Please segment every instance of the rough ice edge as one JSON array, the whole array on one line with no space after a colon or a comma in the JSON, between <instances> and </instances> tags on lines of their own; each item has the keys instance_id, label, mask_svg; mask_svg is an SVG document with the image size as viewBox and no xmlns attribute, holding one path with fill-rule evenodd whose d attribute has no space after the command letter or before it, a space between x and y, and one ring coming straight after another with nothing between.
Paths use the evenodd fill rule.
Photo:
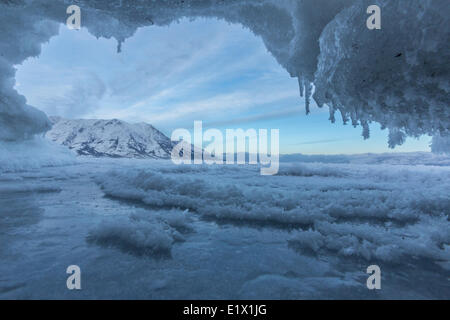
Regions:
<instances>
[{"instance_id":1,"label":"rough ice edge","mask_svg":"<svg viewBox=\"0 0 450 320\"><path fill-rule=\"evenodd\" d=\"M119 46L140 27L151 25L167 25L184 17L215 17L243 25L262 38L267 48L290 75L299 79L301 96L305 92L307 113L313 82L316 87L315 99L319 106L327 103L330 107L330 119L334 122L334 111L340 110L344 123L350 119L353 125L362 125L364 139L370 136L368 123L375 120L390 130L389 143L391 147L403 143L406 135L415 136L424 134L448 136L450 121L448 110L449 72L448 68L449 32L445 24L448 8L445 0L412 0L408 1L358 0L311 1L279 0L247 0L222 2L210 1L158 1L136 2L130 5L118 1L78 1L83 8L84 25L96 37L116 38ZM0 109L0 139L22 139L32 134L48 130L49 122L45 115L26 104L26 100L14 90L14 66L29 57L39 55L41 44L57 33L57 25L65 20L57 12L64 12L66 1L46 1L30 1L9 3L3 6L6 19L1 19L7 28L2 37L5 54L0 60L1 77L0 84L0 93L3 99ZM374 2L382 7L385 26L383 33L371 32L370 37L363 23L367 18L365 9ZM365 74L375 75L382 80L363 87L359 92L352 92L358 82L354 75L360 77ZM353 42L365 44L360 51L354 49ZM425 58L429 67L423 68L417 67ZM397 57L394 70L389 61ZM401 46L402 57L398 55L397 46ZM408 108L409 112L405 114L403 106ZM14 43L9 39L21 39ZM405 43L411 48L405 51ZM384 63L373 63L374 59Z\"/></svg>"},{"instance_id":2,"label":"rough ice edge","mask_svg":"<svg viewBox=\"0 0 450 320\"><path fill-rule=\"evenodd\" d=\"M0 141L0 173L27 171L38 169L42 167L48 167L70 165L78 163L76 161L75 154L68 149L57 144L53 143L42 137L36 136L34 138L18 142L8 142Z\"/></svg>"}]
</instances>

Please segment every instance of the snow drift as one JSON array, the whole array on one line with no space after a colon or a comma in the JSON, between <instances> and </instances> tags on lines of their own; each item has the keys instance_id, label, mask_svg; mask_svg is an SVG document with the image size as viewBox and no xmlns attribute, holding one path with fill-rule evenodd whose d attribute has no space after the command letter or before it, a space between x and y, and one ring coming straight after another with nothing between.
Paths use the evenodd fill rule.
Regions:
<instances>
[{"instance_id":1,"label":"snow drift","mask_svg":"<svg viewBox=\"0 0 450 320\"><path fill-rule=\"evenodd\" d=\"M76 2L82 9L82 23L94 36L118 39L118 52L122 43L135 32L137 28L154 24L167 25L183 17L215 17L245 26L261 37L267 48L292 77L298 77L301 95L305 96L308 111L310 98L315 87L314 98L319 106L327 105L330 109L330 118L333 122L335 111L339 111L344 122L351 120L352 125L362 125L364 138L369 138L368 123L375 121L390 130L389 146L393 147L402 143L407 135L416 136L423 134L448 136L450 131L449 92L449 31L448 27L449 3L445 0L332 0L236 0L224 1L208 0L124 1L120 0L96 1L81 0ZM43 113L26 104L26 100L14 90L15 65L30 57L39 55L41 44L57 33L58 23L64 23L66 18L65 10L69 3L63 0L2 1L0 5L1 30L0 40L0 140L22 140L34 134L44 132L50 128L50 122ZM382 30L369 30L365 27L366 9L370 4L378 4L382 9Z\"/></svg>"}]
</instances>

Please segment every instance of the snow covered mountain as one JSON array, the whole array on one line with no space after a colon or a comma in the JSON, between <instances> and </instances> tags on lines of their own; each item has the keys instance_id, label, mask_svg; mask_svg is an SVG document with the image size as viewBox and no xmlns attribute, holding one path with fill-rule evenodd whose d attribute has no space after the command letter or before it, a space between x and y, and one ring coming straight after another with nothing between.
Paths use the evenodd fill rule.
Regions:
<instances>
[{"instance_id":1,"label":"snow covered mountain","mask_svg":"<svg viewBox=\"0 0 450 320\"><path fill-rule=\"evenodd\" d=\"M97 157L132 158L170 158L171 151L174 146L170 139L151 125L146 123L141 123L131 124L117 119L109 120L88 120L82 119L74 120L57 117L49 117L53 125L51 130L47 132L46 137L51 140L66 146L75 151L80 155L88 155Z\"/></svg>"}]
</instances>

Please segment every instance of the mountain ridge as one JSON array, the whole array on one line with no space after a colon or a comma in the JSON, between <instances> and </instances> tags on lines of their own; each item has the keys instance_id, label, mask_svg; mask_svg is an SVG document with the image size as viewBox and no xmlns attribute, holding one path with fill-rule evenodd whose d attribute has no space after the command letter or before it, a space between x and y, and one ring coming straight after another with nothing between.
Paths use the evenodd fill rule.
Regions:
<instances>
[{"instance_id":1,"label":"mountain ridge","mask_svg":"<svg viewBox=\"0 0 450 320\"><path fill-rule=\"evenodd\" d=\"M170 158L174 144L168 137L151 125L143 122L139 123L129 123L122 120L114 119L67 119L53 116L49 118L53 125L51 130L46 133L46 137L51 140L65 146L75 151L78 155L100 157L123 158L141 158L166 159Z\"/></svg>"}]
</instances>

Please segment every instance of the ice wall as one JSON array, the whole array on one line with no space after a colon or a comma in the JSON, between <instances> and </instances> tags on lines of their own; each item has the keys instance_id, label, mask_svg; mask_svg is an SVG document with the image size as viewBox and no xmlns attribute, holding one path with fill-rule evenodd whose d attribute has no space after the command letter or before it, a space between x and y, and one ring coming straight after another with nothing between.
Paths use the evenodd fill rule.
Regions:
<instances>
[{"instance_id":1,"label":"ice wall","mask_svg":"<svg viewBox=\"0 0 450 320\"><path fill-rule=\"evenodd\" d=\"M67 5L78 4L82 11L82 26L98 37L117 38L119 46L140 27L152 25L167 25L183 17L214 17L243 25L262 38L268 50L291 75L298 78L301 95L305 97L308 112L310 97L315 86L314 98L319 106L327 105L330 109L330 118L333 122L335 111L339 111L344 121L351 120L352 125L362 125L364 138L369 136L368 123L377 122L390 130L389 145L393 147L402 143L407 135L415 136L423 134L446 135L450 132L450 112L448 107L450 42L448 24L450 9L449 0L203 0L25 0L3 0L0 4L0 140L23 139L33 134L48 130L49 122L45 115L27 104L25 99L14 90L14 65L39 54L41 44L57 33L57 24L65 22ZM382 9L382 30L370 30L366 29L367 7L371 4L378 4Z\"/></svg>"},{"instance_id":2,"label":"ice wall","mask_svg":"<svg viewBox=\"0 0 450 320\"><path fill-rule=\"evenodd\" d=\"M57 34L58 28L57 23L43 20L41 15L36 12L27 9L23 1L2 1L0 5L0 140L17 140L31 137L35 134L50 129L50 123L44 113L31 106L27 105L25 97L19 95L14 88L15 82L15 70L14 65L21 63L27 58L39 55L42 43L48 40L52 35Z\"/></svg>"},{"instance_id":3,"label":"ice wall","mask_svg":"<svg viewBox=\"0 0 450 320\"><path fill-rule=\"evenodd\" d=\"M439 0L399 0L385 1L363 0L339 13L334 20L327 25L321 35L319 63L314 82L316 86L315 98L318 103L329 105L332 119L335 111L339 111L345 121L350 120L354 124L363 124L374 121L389 129L389 147L403 143L405 136L448 134L450 126L449 86L450 36L448 25L450 10L450 2ZM382 29L375 31L363 27L366 8L373 3L378 3L382 13ZM369 131L365 129L364 134L368 138Z\"/></svg>"},{"instance_id":4,"label":"ice wall","mask_svg":"<svg viewBox=\"0 0 450 320\"><path fill-rule=\"evenodd\" d=\"M433 153L444 154L450 154L450 136L441 136L438 134L434 136L433 137L431 147L431 149Z\"/></svg>"}]
</instances>

